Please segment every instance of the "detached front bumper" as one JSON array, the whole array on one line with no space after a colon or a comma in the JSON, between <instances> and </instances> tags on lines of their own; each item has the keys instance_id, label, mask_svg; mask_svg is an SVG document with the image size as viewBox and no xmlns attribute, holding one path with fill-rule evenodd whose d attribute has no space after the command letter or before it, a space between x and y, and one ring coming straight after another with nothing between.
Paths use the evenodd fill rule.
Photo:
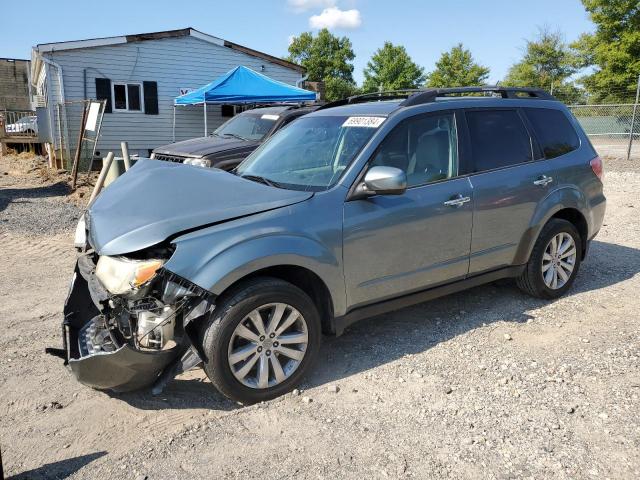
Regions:
<instances>
[{"instance_id":1,"label":"detached front bumper","mask_svg":"<svg viewBox=\"0 0 640 480\"><path fill-rule=\"evenodd\" d=\"M96 389L121 392L135 390L149 386L155 382L162 372L178 355L172 351L163 351L151 353L137 351L126 344L116 351L108 353L98 353L82 358L69 360L69 365L77 380L86 385Z\"/></svg>"},{"instance_id":2,"label":"detached front bumper","mask_svg":"<svg viewBox=\"0 0 640 480\"><path fill-rule=\"evenodd\" d=\"M65 361L78 381L92 388L122 392L134 390L150 386L156 382L165 369L176 362L189 348L189 342L182 342L169 349L153 351L139 350L125 342L120 343L114 342L113 351L105 351L97 350L92 342L96 329L103 328L103 334L108 331L104 329L105 317L108 313L109 294L102 286L94 274L95 265L89 256L83 255L78 259L64 308L63 333L63 346Z\"/></svg>"}]
</instances>

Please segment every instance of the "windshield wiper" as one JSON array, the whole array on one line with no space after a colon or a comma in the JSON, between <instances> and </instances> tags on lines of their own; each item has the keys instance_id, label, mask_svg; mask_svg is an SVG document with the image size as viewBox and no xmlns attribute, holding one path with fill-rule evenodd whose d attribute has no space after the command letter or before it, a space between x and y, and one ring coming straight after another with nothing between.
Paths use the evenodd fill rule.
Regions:
<instances>
[{"instance_id":1,"label":"windshield wiper","mask_svg":"<svg viewBox=\"0 0 640 480\"><path fill-rule=\"evenodd\" d=\"M245 141L249 140L248 139L237 134L233 133L224 133L223 136L229 136Z\"/></svg>"},{"instance_id":2,"label":"windshield wiper","mask_svg":"<svg viewBox=\"0 0 640 480\"><path fill-rule=\"evenodd\" d=\"M261 176L255 175L240 175L240 177L249 180L264 184L268 186L274 187L277 188L284 188L279 183Z\"/></svg>"}]
</instances>

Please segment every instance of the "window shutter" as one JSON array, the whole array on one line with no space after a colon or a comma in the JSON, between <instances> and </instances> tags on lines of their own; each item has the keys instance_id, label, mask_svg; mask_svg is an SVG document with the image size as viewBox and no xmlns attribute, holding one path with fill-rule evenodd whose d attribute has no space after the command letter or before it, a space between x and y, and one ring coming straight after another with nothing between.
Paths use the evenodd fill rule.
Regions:
<instances>
[{"instance_id":1,"label":"window shutter","mask_svg":"<svg viewBox=\"0 0 640 480\"><path fill-rule=\"evenodd\" d=\"M111 85L110 79L104 78L95 78L96 92L96 98L99 100L106 100L106 103L104 113L112 113Z\"/></svg>"},{"instance_id":2,"label":"window shutter","mask_svg":"<svg viewBox=\"0 0 640 480\"><path fill-rule=\"evenodd\" d=\"M151 81L143 81L144 101L144 108L145 114L155 115L159 114L158 105L157 82Z\"/></svg>"}]
</instances>

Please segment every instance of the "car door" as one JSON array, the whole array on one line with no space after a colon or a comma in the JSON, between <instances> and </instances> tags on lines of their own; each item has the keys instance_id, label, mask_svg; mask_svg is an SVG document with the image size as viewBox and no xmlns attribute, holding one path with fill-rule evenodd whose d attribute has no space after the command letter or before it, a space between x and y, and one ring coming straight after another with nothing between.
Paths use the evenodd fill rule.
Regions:
<instances>
[{"instance_id":1,"label":"car door","mask_svg":"<svg viewBox=\"0 0 640 480\"><path fill-rule=\"evenodd\" d=\"M469 274L472 275L512 265L522 238L527 231L537 206L548 194L554 183L554 175L549 162L543 160L528 123L522 112L517 109L496 108L492 109L469 109L465 113L471 157L469 178L473 186L474 198L473 228Z\"/></svg>"},{"instance_id":2,"label":"car door","mask_svg":"<svg viewBox=\"0 0 640 480\"><path fill-rule=\"evenodd\" d=\"M473 193L469 179L458 177L459 154L456 115L448 111L417 116L405 119L385 138L367 166L390 166L403 169L407 173L408 189L403 195L381 195L344 202L343 259L348 301L351 307L379 301L466 277L468 270L471 234Z\"/></svg>"}]
</instances>

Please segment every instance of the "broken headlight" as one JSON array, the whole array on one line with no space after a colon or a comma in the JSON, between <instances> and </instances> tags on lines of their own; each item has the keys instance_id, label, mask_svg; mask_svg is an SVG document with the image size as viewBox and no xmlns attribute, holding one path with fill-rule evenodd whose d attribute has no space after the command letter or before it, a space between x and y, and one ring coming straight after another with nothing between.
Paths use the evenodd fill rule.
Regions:
<instances>
[{"instance_id":1,"label":"broken headlight","mask_svg":"<svg viewBox=\"0 0 640 480\"><path fill-rule=\"evenodd\" d=\"M156 272L164 265L164 260L157 259L139 260L134 260L122 257L100 256L96 266L95 274L106 290L115 295L128 293L140 287L156 276Z\"/></svg>"}]
</instances>

